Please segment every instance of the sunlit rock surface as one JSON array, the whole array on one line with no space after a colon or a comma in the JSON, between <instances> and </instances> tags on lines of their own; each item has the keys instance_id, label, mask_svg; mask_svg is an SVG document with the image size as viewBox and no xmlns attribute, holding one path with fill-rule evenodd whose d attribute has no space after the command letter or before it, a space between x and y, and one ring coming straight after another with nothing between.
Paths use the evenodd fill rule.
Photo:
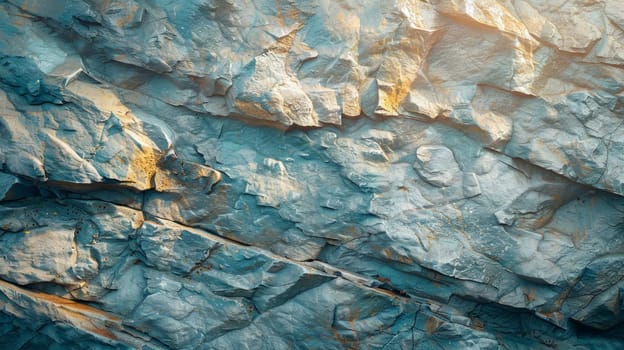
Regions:
<instances>
[{"instance_id":1,"label":"sunlit rock surface","mask_svg":"<svg viewBox=\"0 0 624 350\"><path fill-rule=\"evenodd\" d=\"M618 0L272 1L12 0L0 2L0 349L522 349L624 349L624 5Z\"/></svg>"}]
</instances>

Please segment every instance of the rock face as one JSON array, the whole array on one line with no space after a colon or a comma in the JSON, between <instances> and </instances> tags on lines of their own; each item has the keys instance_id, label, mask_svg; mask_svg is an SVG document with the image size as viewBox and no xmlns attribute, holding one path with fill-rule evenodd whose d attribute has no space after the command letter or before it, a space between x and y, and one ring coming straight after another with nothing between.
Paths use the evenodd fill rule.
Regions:
<instances>
[{"instance_id":1,"label":"rock face","mask_svg":"<svg viewBox=\"0 0 624 350\"><path fill-rule=\"evenodd\" d=\"M0 349L495 349L624 349L624 7L620 0L269 1L261 0L110 0L0 1Z\"/></svg>"}]
</instances>

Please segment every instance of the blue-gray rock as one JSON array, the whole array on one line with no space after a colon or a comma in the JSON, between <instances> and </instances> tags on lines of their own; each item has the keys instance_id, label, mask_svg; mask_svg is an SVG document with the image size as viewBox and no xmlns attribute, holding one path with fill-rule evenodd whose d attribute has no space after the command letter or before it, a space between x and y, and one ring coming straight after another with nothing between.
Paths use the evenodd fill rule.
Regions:
<instances>
[{"instance_id":1,"label":"blue-gray rock","mask_svg":"<svg viewBox=\"0 0 624 350\"><path fill-rule=\"evenodd\" d=\"M194 0L185 2L130 0L105 1L67 0L43 1L11 0L0 2L0 349L475 349L624 348L624 128L622 91L624 87L624 8L618 0L549 2L529 0L373 1L342 1Z\"/></svg>"}]
</instances>

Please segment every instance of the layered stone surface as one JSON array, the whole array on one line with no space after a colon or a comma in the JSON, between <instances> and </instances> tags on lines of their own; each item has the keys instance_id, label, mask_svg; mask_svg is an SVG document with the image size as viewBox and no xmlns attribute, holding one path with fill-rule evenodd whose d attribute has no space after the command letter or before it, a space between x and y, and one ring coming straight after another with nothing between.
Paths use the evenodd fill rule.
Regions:
<instances>
[{"instance_id":1,"label":"layered stone surface","mask_svg":"<svg viewBox=\"0 0 624 350\"><path fill-rule=\"evenodd\" d=\"M622 91L624 84L624 7L617 1L450 0L442 1L274 1L10 0L0 2L0 345L9 349L65 348L220 349L377 349L620 348L624 346L624 142Z\"/></svg>"}]
</instances>

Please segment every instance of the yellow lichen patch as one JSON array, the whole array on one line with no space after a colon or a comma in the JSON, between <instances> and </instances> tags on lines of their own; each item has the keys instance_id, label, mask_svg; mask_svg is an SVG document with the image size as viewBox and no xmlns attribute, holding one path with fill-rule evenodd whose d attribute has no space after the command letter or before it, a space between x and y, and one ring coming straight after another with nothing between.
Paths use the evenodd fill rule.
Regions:
<instances>
[{"instance_id":1,"label":"yellow lichen patch","mask_svg":"<svg viewBox=\"0 0 624 350\"><path fill-rule=\"evenodd\" d=\"M375 112L377 113L395 116L399 115L399 106L408 94L411 86L411 82L403 81L399 79L395 84L389 85L380 85L378 91L379 99L378 106Z\"/></svg>"},{"instance_id":2,"label":"yellow lichen patch","mask_svg":"<svg viewBox=\"0 0 624 350\"><path fill-rule=\"evenodd\" d=\"M151 189L153 185L153 178L158 170L158 162L162 155L162 151L154 143L142 130L140 121L127 106L122 103L114 91L85 82L77 81L68 86L69 90L77 95L90 101L100 110L103 115L108 115L112 118L116 118L121 127L123 136L131 147L125 147L122 152L113 157L110 161L126 169L126 174L115 179L141 190Z\"/></svg>"},{"instance_id":3,"label":"yellow lichen patch","mask_svg":"<svg viewBox=\"0 0 624 350\"><path fill-rule=\"evenodd\" d=\"M158 170L158 160L160 159L160 155L155 149L146 148L132 154L129 164L127 176L126 175L128 181L134 182L136 187L142 190L146 189L150 189L154 187L153 180Z\"/></svg>"}]
</instances>

